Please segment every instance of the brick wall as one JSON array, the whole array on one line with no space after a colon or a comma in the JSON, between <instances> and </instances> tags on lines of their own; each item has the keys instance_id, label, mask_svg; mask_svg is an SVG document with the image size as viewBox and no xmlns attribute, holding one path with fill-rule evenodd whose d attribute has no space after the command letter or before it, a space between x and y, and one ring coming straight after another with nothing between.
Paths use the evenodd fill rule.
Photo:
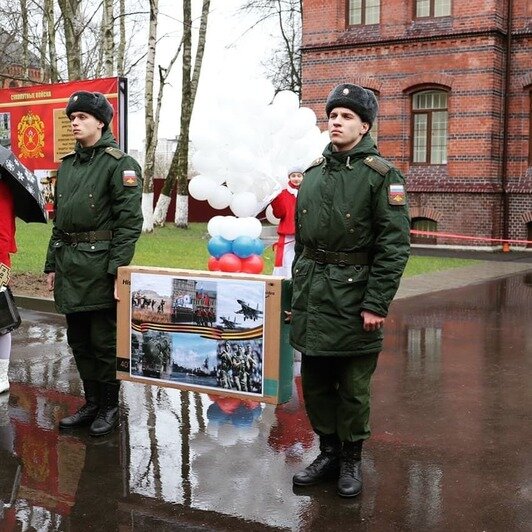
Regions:
<instances>
[{"instance_id":1,"label":"brick wall","mask_svg":"<svg viewBox=\"0 0 532 532\"><path fill-rule=\"evenodd\" d=\"M407 175L410 200L429 210L442 211L438 229L482 236L503 237L503 176L504 100L506 65L506 2L486 0L453 1L451 17L413 19L414 0L381 0L381 24L350 27L346 25L346 0L305 0L303 7L303 104L315 109L321 129L326 129L324 105L327 94L334 85L347 81L375 90L379 100L378 142L380 151ZM509 210L508 215L509 238L525 239L527 230L523 215L532 210L532 173L529 167L530 102L532 86L532 26L530 1L513 0L511 67L506 174ZM430 87L448 91L448 159L445 165L411 165L411 96L414 91Z\"/></svg>"}]
</instances>

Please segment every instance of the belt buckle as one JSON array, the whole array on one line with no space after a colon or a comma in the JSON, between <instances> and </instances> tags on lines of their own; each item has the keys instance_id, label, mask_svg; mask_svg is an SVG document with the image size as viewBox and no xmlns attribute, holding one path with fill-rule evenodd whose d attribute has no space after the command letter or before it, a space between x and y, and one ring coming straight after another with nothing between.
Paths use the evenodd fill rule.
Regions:
<instances>
[{"instance_id":1,"label":"belt buckle","mask_svg":"<svg viewBox=\"0 0 532 532\"><path fill-rule=\"evenodd\" d=\"M315 252L315 259L314 259L316 263L321 265L326 264L326 250L321 249L317 249Z\"/></svg>"},{"instance_id":2,"label":"belt buckle","mask_svg":"<svg viewBox=\"0 0 532 532\"><path fill-rule=\"evenodd\" d=\"M344 268L348 266L348 262L346 256L345 258L345 254L339 253L340 257L344 257L338 259L337 264L339 267Z\"/></svg>"}]
</instances>

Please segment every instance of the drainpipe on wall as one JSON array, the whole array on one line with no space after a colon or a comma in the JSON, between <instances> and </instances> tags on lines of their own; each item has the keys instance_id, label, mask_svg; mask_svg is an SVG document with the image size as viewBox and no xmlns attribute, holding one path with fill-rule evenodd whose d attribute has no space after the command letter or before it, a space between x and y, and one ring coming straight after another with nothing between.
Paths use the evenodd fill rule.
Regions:
<instances>
[{"instance_id":1,"label":"drainpipe on wall","mask_svg":"<svg viewBox=\"0 0 532 532\"><path fill-rule=\"evenodd\" d=\"M509 102L511 67L512 25L512 18L513 14L512 9L513 0L507 0L507 20L506 51L506 62L504 86L503 121L503 140L501 160L502 167L501 172L503 229L502 239L509 239L509 198L507 190L508 180L508 172L507 168L508 160L508 138L509 134L508 130L509 120ZM503 242L503 251L509 251L509 246L507 242Z\"/></svg>"}]
</instances>

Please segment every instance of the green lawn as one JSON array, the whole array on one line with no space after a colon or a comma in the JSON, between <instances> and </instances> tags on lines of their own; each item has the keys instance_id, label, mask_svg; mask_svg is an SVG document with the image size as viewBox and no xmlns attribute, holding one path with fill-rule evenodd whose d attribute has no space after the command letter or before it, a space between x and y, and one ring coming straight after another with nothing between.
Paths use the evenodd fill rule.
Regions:
<instances>
[{"instance_id":1,"label":"green lawn","mask_svg":"<svg viewBox=\"0 0 532 532\"><path fill-rule=\"evenodd\" d=\"M132 264L138 265L171 267L201 270L206 270L208 257L207 244L209 237L204 223L192 223L187 230L177 229L170 224L163 228L157 228L153 234L143 234L139 240ZM17 222L17 243L19 250L13 257L13 273L28 272L38 274L42 272L46 250L52 226L40 224L26 224L22 222ZM406 269L405 276L412 276L430 272L465 266L476 262L472 260L432 257L422 257L412 256L409 261ZM265 273L271 273L273 266L273 254L270 246L264 253Z\"/></svg>"}]
</instances>

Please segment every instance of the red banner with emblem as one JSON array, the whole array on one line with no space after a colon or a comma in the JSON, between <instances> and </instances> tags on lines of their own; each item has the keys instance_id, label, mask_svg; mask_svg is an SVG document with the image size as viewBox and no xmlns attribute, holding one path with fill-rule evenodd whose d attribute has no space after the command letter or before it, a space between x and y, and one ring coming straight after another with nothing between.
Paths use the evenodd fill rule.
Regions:
<instances>
[{"instance_id":1,"label":"red banner with emblem","mask_svg":"<svg viewBox=\"0 0 532 532\"><path fill-rule=\"evenodd\" d=\"M127 79L114 77L91 80L74 81L65 83L36 85L31 86L0 89L0 144L11 150L26 167L34 172L41 182L46 201L50 207L53 202L53 186L57 169L63 156L74 148L75 142L71 132L69 119L64 113L70 94L80 90L103 93L114 108L114 116L110 127L121 148L127 150L125 130L127 117L126 113Z\"/></svg>"}]
</instances>

